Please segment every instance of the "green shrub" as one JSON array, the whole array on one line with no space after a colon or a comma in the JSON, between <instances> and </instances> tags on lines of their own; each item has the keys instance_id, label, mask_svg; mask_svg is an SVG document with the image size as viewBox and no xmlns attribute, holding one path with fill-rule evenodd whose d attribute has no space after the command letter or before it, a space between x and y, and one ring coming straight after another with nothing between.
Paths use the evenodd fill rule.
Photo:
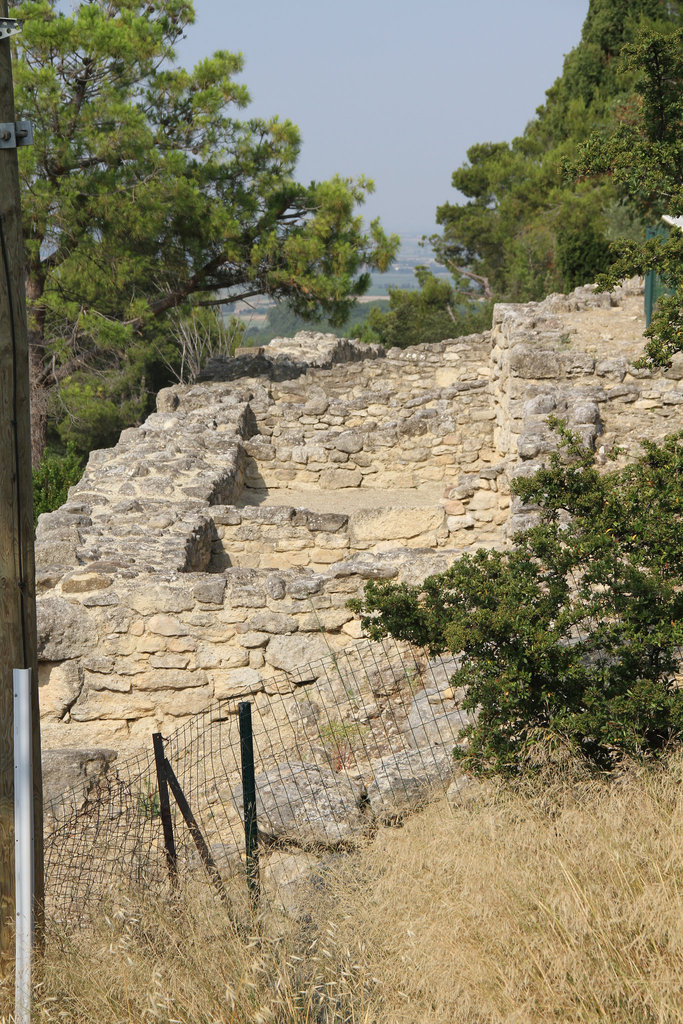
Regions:
<instances>
[{"instance_id":1,"label":"green shrub","mask_svg":"<svg viewBox=\"0 0 683 1024\"><path fill-rule=\"evenodd\" d=\"M74 446L70 444L64 454L49 450L45 452L39 466L33 473L33 492L34 522L37 523L38 516L42 513L53 511L66 501L69 487L78 482L83 472L84 465L83 460L77 453Z\"/></svg>"},{"instance_id":2,"label":"green shrub","mask_svg":"<svg viewBox=\"0 0 683 1024\"><path fill-rule=\"evenodd\" d=\"M540 744L567 743L598 766L608 767L624 756L641 757L661 751L683 731L683 691L674 681L683 648L683 431L659 445L647 442L637 464L599 474L591 452L557 422L562 444L548 467L512 487L526 505L539 507L539 524L516 536L513 547L506 552L482 551L461 557L447 572L429 578L419 587L372 581L355 605L371 638L392 635L427 647L432 652L463 652L462 666L454 678L454 685L467 687L466 708L480 711L469 731L469 748L454 753L474 772L516 772L531 764Z\"/></svg>"}]
</instances>

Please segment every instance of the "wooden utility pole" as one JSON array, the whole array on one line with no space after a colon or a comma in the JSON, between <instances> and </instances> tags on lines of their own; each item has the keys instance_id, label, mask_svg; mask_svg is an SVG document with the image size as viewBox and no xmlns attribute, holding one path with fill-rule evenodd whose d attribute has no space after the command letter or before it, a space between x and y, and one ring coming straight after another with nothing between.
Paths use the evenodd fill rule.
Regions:
<instances>
[{"instance_id":1,"label":"wooden utility pole","mask_svg":"<svg viewBox=\"0 0 683 1024\"><path fill-rule=\"evenodd\" d=\"M0 959L6 962L13 952L14 935L13 710L13 669L32 669L32 704L35 820L35 866L36 920L40 929L44 896L42 834L42 799L37 659L34 544L29 398L30 394L25 284L25 266L21 216L10 43L7 22L0 21ZM0 20L8 17L7 0L0 0Z\"/></svg>"}]
</instances>

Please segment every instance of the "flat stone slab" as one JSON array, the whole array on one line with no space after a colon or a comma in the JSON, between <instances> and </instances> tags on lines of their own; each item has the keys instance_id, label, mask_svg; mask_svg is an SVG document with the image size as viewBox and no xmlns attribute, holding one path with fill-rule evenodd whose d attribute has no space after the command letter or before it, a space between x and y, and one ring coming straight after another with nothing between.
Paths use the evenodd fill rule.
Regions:
<instances>
[{"instance_id":1,"label":"flat stone slab","mask_svg":"<svg viewBox=\"0 0 683 1024\"><path fill-rule=\"evenodd\" d=\"M416 809L427 800L434 788L440 786L444 789L454 773L454 763L451 754L442 747L433 749L425 748L405 750L388 756L378 761L372 762L373 780L368 786L368 798L371 809L378 818L385 820L400 816L403 812Z\"/></svg>"},{"instance_id":2,"label":"flat stone slab","mask_svg":"<svg viewBox=\"0 0 683 1024\"><path fill-rule=\"evenodd\" d=\"M462 695L457 691L451 696L452 691L431 687L414 696L405 729L406 741L411 748L418 749L425 747L434 747L451 748L460 742L460 735L463 729L474 721L474 717L458 707L458 698Z\"/></svg>"},{"instance_id":3,"label":"flat stone slab","mask_svg":"<svg viewBox=\"0 0 683 1024\"><path fill-rule=\"evenodd\" d=\"M104 748L77 749L72 747L42 751L42 762L43 801L46 814L55 816L81 809L89 794L105 776L118 756L117 751Z\"/></svg>"},{"instance_id":4,"label":"flat stone slab","mask_svg":"<svg viewBox=\"0 0 683 1024\"><path fill-rule=\"evenodd\" d=\"M284 762L256 776L256 802L259 834L271 840L287 841L296 846L335 846L353 839L368 828L370 819L366 812L366 797L363 785L321 766L299 762ZM237 787L232 795L239 814L243 817L243 802L242 787Z\"/></svg>"},{"instance_id":5,"label":"flat stone slab","mask_svg":"<svg viewBox=\"0 0 683 1024\"><path fill-rule=\"evenodd\" d=\"M318 512L340 512L346 514L359 510L379 509L389 507L427 507L438 506L443 494L443 482L412 488L397 488L375 489L367 487L315 490L281 488L257 489L244 488L237 501L238 508L253 505L266 506L282 505L308 509Z\"/></svg>"}]
</instances>

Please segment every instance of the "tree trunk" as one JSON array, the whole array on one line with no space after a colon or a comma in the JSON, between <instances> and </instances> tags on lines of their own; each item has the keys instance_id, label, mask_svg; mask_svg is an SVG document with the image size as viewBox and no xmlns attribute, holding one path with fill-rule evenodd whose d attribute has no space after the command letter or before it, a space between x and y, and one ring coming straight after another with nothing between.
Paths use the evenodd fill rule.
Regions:
<instances>
[{"instance_id":1,"label":"tree trunk","mask_svg":"<svg viewBox=\"0 0 683 1024\"><path fill-rule=\"evenodd\" d=\"M33 469L37 468L40 463L47 441L49 390L46 384L44 361L45 344L44 337L45 312L41 302L44 288L44 282L39 275L28 274L25 281L29 321L30 326L28 332L31 421L31 452Z\"/></svg>"},{"instance_id":2,"label":"tree trunk","mask_svg":"<svg viewBox=\"0 0 683 1024\"><path fill-rule=\"evenodd\" d=\"M43 368L43 344L34 344L29 338L30 405L31 409L31 452L32 466L34 470L39 466L47 441L49 391L45 386Z\"/></svg>"}]
</instances>

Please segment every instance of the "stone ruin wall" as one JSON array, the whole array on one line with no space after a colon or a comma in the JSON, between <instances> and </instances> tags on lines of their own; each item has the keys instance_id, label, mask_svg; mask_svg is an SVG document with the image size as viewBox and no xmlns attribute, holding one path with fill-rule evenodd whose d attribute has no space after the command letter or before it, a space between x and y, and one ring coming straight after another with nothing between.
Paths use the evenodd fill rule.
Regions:
<instances>
[{"instance_id":1,"label":"stone ruin wall","mask_svg":"<svg viewBox=\"0 0 683 1024\"><path fill-rule=\"evenodd\" d=\"M216 698L248 697L265 709L276 671L294 671L360 638L360 623L345 605L371 577L415 582L446 567L461 551L504 546L529 517L509 495L512 477L535 470L555 445L547 415L560 415L604 456L617 443L633 456L642 437L659 438L681 427L683 355L665 372L638 370L631 363L642 351L642 294L631 284L612 297L585 288L535 304L496 306L490 333L390 352L307 332L231 361L212 361L197 385L172 387L159 393L156 412L138 428L125 430L115 448L91 453L86 472L63 507L40 519L36 541L42 730L45 748L106 746L125 752L149 744L152 731L169 732Z\"/></svg>"}]
</instances>

